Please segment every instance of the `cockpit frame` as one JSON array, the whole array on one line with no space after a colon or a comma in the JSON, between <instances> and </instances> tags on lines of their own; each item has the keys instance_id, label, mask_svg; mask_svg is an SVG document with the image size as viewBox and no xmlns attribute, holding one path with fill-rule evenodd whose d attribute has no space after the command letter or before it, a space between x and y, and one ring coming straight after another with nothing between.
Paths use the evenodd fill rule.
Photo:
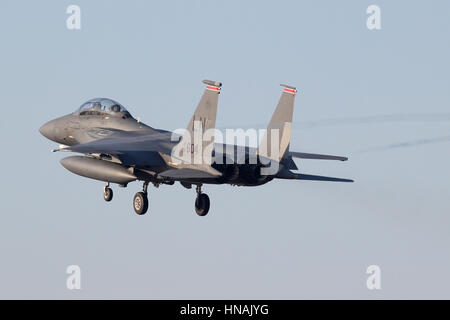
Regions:
<instances>
[{"instance_id":1,"label":"cockpit frame","mask_svg":"<svg viewBox=\"0 0 450 320\"><path fill-rule=\"evenodd\" d=\"M125 117L127 118L132 116L126 109L126 108L119 103L111 99L107 98L94 98L82 104L74 113L83 116L117 116Z\"/></svg>"}]
</instances>

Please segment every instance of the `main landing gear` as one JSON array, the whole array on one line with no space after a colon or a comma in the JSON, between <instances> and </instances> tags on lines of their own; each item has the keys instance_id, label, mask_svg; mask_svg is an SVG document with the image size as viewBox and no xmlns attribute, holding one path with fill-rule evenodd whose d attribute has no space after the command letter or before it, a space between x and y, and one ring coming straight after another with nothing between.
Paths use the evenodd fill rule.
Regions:
<instances>
[{"instance_id":1,"label":"main landing gear","mask_svg":"<svg viewBox=\"0 0 450 320\"><path fill-rule=\"evenodd\" d=\"M144 182L143 187L143 191L141 192L136 193L133 200L133 207L135 211L138 215L143 215L147 212L149 204L148 199L147 192L148 186L148 182ZM105 201L109 202L112 200L113 196L113 192L111 188L109 186L109 182L104 188L104 190L103 197Z\"/></svg>"},{"instance_id":2,"label":"main landing gear","mask_svg":"<svg viewBox=\"0 0 450 320\"><path fill-rule=\"evenodd\" d=\"M148 186L148 182L144 182L143 189L143 191L141 192L136 193L133 200L133 207L135 211L138 215L143 215L147 212L149 204L148 199L147 192Z\"/></svg>"},{"instance_id":3,"label":"main landing gear","mask_svg":"<svg viewBox=\"0 0 450 320\"><path fill-rule=\"evenodd\" d=\"M148 186L149 182L144 182L142 192L136 193L133 199L133 207L135 212L139 215L143 215L147 212L149 207L148 194ZM201 191L202 184L198 184L196 187L197 196L195 200L195 212L200 216L205 216L208 214L210 207L210 201L209 196ZM104 188L104 192L103 197L105 201L110 202L113 198L113 190L109 186L109 182Z\"/></svg>"},{"instance_id":4,"label":"main landing gear","mask_svg":"<svg viewBox=\"0 0 450 320\"><path fill-rule=\"evenodd\" d=\"M113 198L113 191L110 187L109 189L109 182L104 188L104 192L103 197L105 201L110 202Z\"/></svg>"},{"instance_id":5,"label":"main landing gear","mask_svg":"<svg viewBox=\"0 0 450 320\"><path fill-rule=\"evenodd\" d=\"M210 207L210 200L208 195L204 193L201 192L201 184L199 184L196 189L197 195L197 197L195 201L195 209L196 213L200 216L205 216L208 214Z\"/></svg>"}]
</instances>

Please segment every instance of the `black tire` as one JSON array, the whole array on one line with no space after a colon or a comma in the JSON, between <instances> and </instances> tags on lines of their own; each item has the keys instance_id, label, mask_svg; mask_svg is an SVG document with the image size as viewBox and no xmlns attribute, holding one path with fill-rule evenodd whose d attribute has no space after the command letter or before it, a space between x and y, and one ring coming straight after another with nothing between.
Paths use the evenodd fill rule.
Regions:
<instances>
[{"instance_id":1,"label":"black tire","mask_svg":"<svg viewBox=\"0 0 450 320\"><path fill-rule=\"evenodd\" d=\"M198 195L195 202L195 210L198 216L205 216L208 214L210 207L210 200L208 195L203 193L202 193Z\"/></svg>"},{"instance_id":2,"label":"black tire","mask_svg":"<svg viewBox=\"0 0 450 320\"><path fill-rule=\"evenodd\" d=\"M104 200L108 202L110 202L113 198L113 190L110 188L105 188L104 191Z\"/></svg>"},{"instance_id":3,"label":"black tire","mask_svg":"<svg viewBox=\"0 0 450 320\"><path fill-rule=\"evenodd\" d=\"M135 194L133 201L133 207L135 211L138 215L143 215L147 212L148 208L148 198L146 193L142 192L139 192Z\"/></svg>"}]
</instances>

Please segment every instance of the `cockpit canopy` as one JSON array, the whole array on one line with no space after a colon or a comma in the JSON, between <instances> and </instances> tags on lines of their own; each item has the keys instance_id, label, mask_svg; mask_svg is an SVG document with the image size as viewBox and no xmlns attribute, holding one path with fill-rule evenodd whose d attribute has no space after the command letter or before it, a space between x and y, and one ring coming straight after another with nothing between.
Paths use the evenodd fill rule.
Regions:
<instances>
[{"instance_id":1,"label":"cockpit canopy","mask_svg":"<svg viewBox=\"0 0 450 320\"><path fill-rule=\"evenodd\" d=\"M130 113L119 103L111 99L105 98L96 98L88 101L83 104L76 112L80 115L119 115L126 118L131 117Z\"/></svg>"}]
</instances>

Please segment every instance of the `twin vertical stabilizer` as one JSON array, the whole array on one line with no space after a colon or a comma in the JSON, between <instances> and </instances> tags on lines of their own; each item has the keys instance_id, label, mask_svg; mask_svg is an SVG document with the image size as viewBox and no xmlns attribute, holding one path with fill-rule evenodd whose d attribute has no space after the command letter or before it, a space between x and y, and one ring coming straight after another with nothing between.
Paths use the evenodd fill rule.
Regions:
<instances>
[{"instance_id":1,"label":"twin vertical stabilizer","mask_svg":"<svg viewBox=\"0 0 450 320\"><path fill-rule=\"evenodd\" d=\"M284 89L277 106L273 114L266 131L262 139L258 148L258 154L265 157L278 162L284 157L289 148L293 114L294 102L297 91L295 87L282 84L281 85Z\"/></svg>"}]
</instances>

